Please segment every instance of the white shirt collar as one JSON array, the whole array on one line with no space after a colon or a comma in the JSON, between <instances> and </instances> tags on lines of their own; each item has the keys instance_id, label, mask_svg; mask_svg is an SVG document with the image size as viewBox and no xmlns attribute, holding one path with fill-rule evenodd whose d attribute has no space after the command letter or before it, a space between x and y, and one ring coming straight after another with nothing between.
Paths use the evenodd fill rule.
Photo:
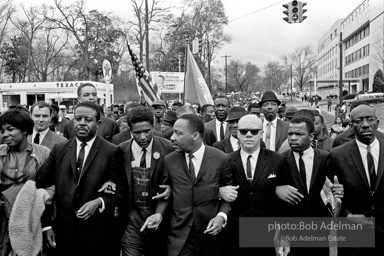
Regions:
<instances>
[{"instance_id":1,"label":"white shirt collar","mask_svg":"<svg viewBox=\"0 0 384 256\"><path fill-rule=\"evenodd\" d=\"M303 152L303 156L306 156L314 153L314 149L310 146L309 148L304 151ZM299 153L297 152L291 151L298 156L299 158Z\"/></svg>"},{"instance_id":2,"label":"white shirt collar","mask_svg":"<svg viewBox=\"0 0 384 256\"><path fill-rule=\"evenodd\" d=\"M89 146L91 148L97 136L97 134L95 137L90 140L86 142L87 146ZM81 143L83 142L81 141L76 137L77 145L77 147L80 147Z\"/></svg>"},{"instance_id":3,"label":"white shirt collar","mask_svg":"<svg viewBox=\"0 0 384 256\"><path fill-rule=\"evenodd\" d=\"M242 149L240 150L240 154L242 158L242 159L246 159L249 155L253 155L252 156L254 159L258 159L258 156L260 152L260 145L257 150L251 154L250 154L246 152Z\"/></svg>"},{"instance_id":4,"label":"white shirt collar","mask_svg":"<svg viewBox=\"0 0 384 256\"><path fill-rule=\"evenodd\" d=\"M367 146L369 146L361 142L356 139L355 141L356 141L358 148L363 150L365 151L367 150ZM375 138L373 142L370 145L371 149L375 148L379 148L379 142L377 138Z\"/></svg>"},{"instance_id":5,"label":"white shirt collar","mask_svg":"<svg viewBox=\"0 0 384 256\"><path fill-rule=\"evenodd\" d=\"M33 128L33 133L32 135L34 139L36 135L38 132L40 135L40 145L41 143L41 142L45 137L49 130L49 128L47 128L47 129L41 132L39 132L34 129Z\"/></svg>"},{"instance_id":6,"label":"white shirt collar","mask_svg":"<svg viewBox=\"0 0 384 256\"><path fill-rule=\"evenodd\" d=\"M205 150L205 146L202 142L202 145L198 150L193 153L194 158L198 161L201 162L203 158ZM185 153L185 154L186 159L190 159L188 157L190 153Z\"/></svg>"},{"instance_id":7,"label":"white shirt collar","mask_svg":"<svg viewBox=\"0 0 384 256\"><path fill-rule=\"evenodd\" d=\"M132 145L132 150L135 152L141 153L142 149L136 142L133 138ZM146 148L146 151L150 154L152 153L153 137L151 141L149 144Z\"/></svg>"}]
</instances>

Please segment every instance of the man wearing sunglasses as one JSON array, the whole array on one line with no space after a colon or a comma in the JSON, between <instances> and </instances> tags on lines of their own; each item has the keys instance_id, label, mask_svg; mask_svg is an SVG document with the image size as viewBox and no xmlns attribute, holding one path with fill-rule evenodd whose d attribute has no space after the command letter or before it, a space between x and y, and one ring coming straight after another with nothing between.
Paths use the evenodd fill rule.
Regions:
<instances>
[{"instance_id":1,"label":"man wearing sunglasses","mask_svg":"<svg viewBox=\"0 0 384 256\"><path fill-rule=\"evenodd\" d=\"M280 172L284 172L285 164L285 160L281 155L260 146L260 144L263 132L262 127L262 121L255 115L246 115L241 118L238 123L238 137L240 144L240 149L230 154L231 160L231 166L233 174L234 186L239 185L238 195L232 206L233 216L232 221L228 223L228 231L232 236L231 241L228 241L228 251L231 251L231 255L255 255L269 253L274 256L274 248L239 248L239 217L267 217L276 216L278 212L277 205L278 199L275 193L275 188L277 184L277 178Z\"/></svg>"},{"instance_id":2,"label":"man wearing sunglasses","mask_svg":"<svg viewBox=\"0 0 384 256\"><path fill-rule=\"evenodd\" d=\"M384 140L377 137L377 131L379 123L375 111L372 107L365 105L360 105L351 110L351 128L355 135L355 139L338 147L331 149L330 153L331 159L330 169L338 176L340 182L344 185L345 194L343 200L343 206L340 215L369 228L374 228L375 232L375 248L339 248L339 255L384 255L384 184L383 174L384 168ZM372 217L376 218L374 223Z\"/></svg>"}]
</instances>

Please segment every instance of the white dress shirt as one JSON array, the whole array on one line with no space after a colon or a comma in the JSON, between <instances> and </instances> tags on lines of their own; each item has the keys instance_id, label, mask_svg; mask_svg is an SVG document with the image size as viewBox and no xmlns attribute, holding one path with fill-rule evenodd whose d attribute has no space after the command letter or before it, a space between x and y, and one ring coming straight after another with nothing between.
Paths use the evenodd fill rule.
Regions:
<instances>
[{"instance_id":1,"label":"white dress shirt","mask_svg":"<svg viewBox=\"0 0 384 256\"><path fill-rule=\"evenodd\" d=\"M238 139L234 137L231 135L230 137L230 141L233 151L235 151L239 149L239 143Z\"/></svg>"},{"instance_id":2,"label":"white dress shirt","mask_svg":"<svg viewBox=\"0 0 384 256\"><path fill-rule=\"evenodd\" d=\"M271 128L270 145L270 150L275 151L276 132L277 124L277 118L275 118L271 123ZM263 123L263 141L266 142L267 129L267 125L269 122L265 119Z\"/></svg>"},{"instance_id":3,"label":"white dress shirt","mask_svg":"<svg viewBox=\"0 0 384 256\"><path fill-rule=\"evenodd\" d=\"M141 147L133 140L132 145L132 149L131 147L132 153L132 157L133 155L131 166L133 167L140 166L140 163L143 152ZM153 138L150 143L146 148L146 159L145 157L146 163L146 167L149 168L150 168L151 164L152 148L153 142Z\"/></svg>"},{"instance_id":4,"label":"white dress shirt","mask_svg":"<svg viewBox=\"0 0 384 256\"><path fill-rule=\"evenodd\" d=\"M312 175L313 170L314 158L314 149L311 147L308 148L308 149L303 152L303 154L302 158L304 162L306 174L306 182L307 192L309 193ZM300 156L300 154L296 152L293 152L298 171L300 172L299 162Z\"/></svg>"},{"instance_id":5,"label":"white dress shirt","mask_svg":"<svg viewBox=\"0 0 384 256\"><path fill-rule=\"evenodd\" d=\"M49 128L47 128L47 129L41 132L37 132L34 128L33 131L32 138L31 138L32 140L31 141L33 142L37 133L41 134L39 136L39 145L41 145L41 144L49 130Z\"/></svg>"},{"instance_id":6,"label":"white dress shirt","mask_svg":"<svg viewBox=\"0 0 384 256\"><path fill-rule=\"evenodd\" d=\"M221 123L223 123L224 138L225 138L225 134L227 125L227 122L223 121L224 122L220 122L217 118L215 123L216 125L216 136L217 141L220 141L220 131Z\"/></svg>"},{"instance_id":7,"label":"white dress shirt","mask_svg":"<svg viewBox=\"0 0 384 256\"><path fill-rule=\"evenodd\" d=\"M356 141L357 145L360 152L360 155L364 166L365 172L366 173L369 185L371 185L370 182L370 176L368 167L367 156L367 145L362 143L357 140ZM374 162L375 169L376 175L377 173L379 160L380 152L380 146L379 142L377 138L375 138L375 140L370 144L371 150L371 154L373 158Z\"/></svg>"},{"instance_id":8,"label":"white dress shirt","mask_svg":"<svg viewBox=\"0 0 384 256\"><path fill-rule=\"evenodd\" d=\"M252 155L251 159L250 157L251 166L252 180L253 180L256 167L258 158L260 151L260 147L258 147L258 148L255 152L251 154L247 153L242 149L240 150L240 154L244 170L246 178L247 176L247 160L249 155Z\"/></svg>"}]
</instances>

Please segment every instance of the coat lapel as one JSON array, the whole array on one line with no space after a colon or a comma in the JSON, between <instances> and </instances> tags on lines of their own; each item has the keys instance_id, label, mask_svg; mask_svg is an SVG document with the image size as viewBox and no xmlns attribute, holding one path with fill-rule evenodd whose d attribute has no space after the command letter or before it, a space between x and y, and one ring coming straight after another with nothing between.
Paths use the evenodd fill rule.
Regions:
<instances>
[{"instance_id":1,"label":"coat lapel","mask_svg":"<svg viewBox=\"0 0 384 256\"><path fill-rule=\"evenodd\" d=\"M124 150L125 168L126 174L130 187L132 187L131 184L131 174L132 160L132 150L131 152L132 142L134 140L130 140L125 149Z\"/></svg>"},{"instance_id":2,"label":"coat lapel","mask_svg":"<svg viewBox=\"0 0 384 256\"><path fill-rule=\"evenodd\" d=\"M81 180L81 178L87 170L97 154L98 154L100 148L101 138L98 136L96 136L96 138L89 152L83 167L81 173L79 180Z\"/></svg>"},{"instance_id":3,"label":"coat lapel","mask_svg":"<svg viewBox=\"0 0 384 256\"><path fill-rule=\"evenodd\" d=\"M240 152L240 150L237 150L236 152L236 156L234 160L235 169L233 170L236 172L240 179L240 183L241 181L245 187L246 186L248 189L250 186L250 185L246 177L244 168L241 157Z\"/></svg>"},{"instance_id":4,"label":"coat lapel","mask_svg":"<svg viewBox=\"0 0 384 256\"><path fill-rule=\"evenodd\" d=\"M311 179L309 192L311 192L311 190L315 180L318 173L321 162L322 155L321 157L321 155L317 149L314 149L314 157L312 170L312 174Z\"/></svg>"},{"instance_id":5,"label":"coat lapel","mask_svg":"<svg viewBox=\"0 0 384 256\"><path fill-rule=\"evenodd\" d=\"M198 182L207 170L209 168L211 161L211 153L209 147L205 147L205 150L202 161L200 168L200 169L196 178L195 183Z\"/></svg>"},{"instance_id":6,"label":"coat lapel","mask_svg":"<svg viewBox=\"0 0 384 256\"><path fill-rule=\"evenodd\" d=\"M164 152L166 151L162 150L162 146L158 142L157 138L154 137L153 139L152 152L151 160L150 171L150 178L152 178L153 173L155 169L159 158L160 158L160 152ZM154 158L155 154L157 159ZM158 152L159 154L157 154Z\"/></svg>"},{"instance_id":7,"label":"coat lapel","mask_svg":"<svg viewBox=\"0 0 384 256\"><path fill-rule=\"evenodd\" d=\"M375 187L375 192L383 176L384 168L384 157L380 157L384 155L384 142L381 140L379 140L380 149L379 152L379 160L377 172L377 177Z\"/></svg>"},{"instance_id":8,"label":"coat lapel","mask_svg":"<svg viewBox=\"0 0 384 256\"><path fill-rule=\"evenodd\" d=\"M281 135L282 131L282 125L280 120L278 119L276 123L277 124L276 127L276 131L275 144L275 148L277 149Z\"/></svg>"},{"instance_id":9,"label":"coat lapel","mask_svg":"<svg viewBox=\"0 0 384 256\"><path fill-rule=\"evenodd\" d=\"M224 151L227 153L231 153L235 151L236 150L238 149L233 149L231 144L230 137L229 137L225 139L224 139L223 143Z\"/></svg>"},{"instance_id":10,"label":"coat lapel","mask_svg":"<svg viewBox=\"0 0 384 256\"><path fill-rule=\"evenodd\" d=\"M367 188L369 188L369 185L367 176L365 172L365 169L363 164L361 155L357 145L356 141L354 141L350 148L350 152L352 161L353 161L356 166L357 171L359 172Z\"/></svg>"},{"instance_id":11,"label":"coat lapel","mask_svg":"<svg viewBox=\"0 0 384 256\"><path fill-rule=\"evenodd\" d=\"M77 156L76 152L77 148L77 143L76 138L73 138L69 145L69 155L71 167L73 174L75 178L76 179L77 179L77 175L76 166Z\"/></svg>"},{"instance_id":12,"label":"coat lapel","mask_svg":"<svg viewBox=\"0 0 384 256\"><path fill-rule=\"evenodd\" d=\"M256 165L254 173L254 177L253 178L251 187L252 187L256 184L259 179L261 175L264 171L264 168L267 161L267 157L264 149L260 148L260 150Z\"/></svg>"}]
</instances>

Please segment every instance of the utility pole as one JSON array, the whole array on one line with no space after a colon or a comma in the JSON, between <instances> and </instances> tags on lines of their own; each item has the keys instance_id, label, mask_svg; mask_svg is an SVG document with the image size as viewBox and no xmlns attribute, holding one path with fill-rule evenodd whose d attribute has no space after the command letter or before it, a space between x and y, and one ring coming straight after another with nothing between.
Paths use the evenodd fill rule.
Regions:
<instances>
[{"instance_id":1,"label":"utility pole","mask_svg":"<svg viewBox=\"0 0 384 256\"><path fill-rule=\"evenodd\" d=\"M149 62L149 21L148 4L148 0L145 0L145 29L146 45L145 43L146 49L146 68L148 71L148 73L150 69Z\"/></svg>"},{"instance_id":2,"label":"utility pole","mask_svg":"<svg viewBox=\"0 0 384 256\"><path fill-rule=\"evenodd\" d=\"M343 83L343 79L342 74L343 76L342 65L342 52L343 48L342 37L342 32L340 32L340 38L339 49L340 53L339 54L340 61L339 68L340 66L339 73L339 101L340 107L342 104L342 99Z\"/></svg>"},{"instance_id":3,"label":"utility pole","mask_svg":"<svg viewBox=\"0 0 384 256\"><path fill-rule=\"evenodd\" d=\"M293 75L292 64L291 62L290 69L291 83L291 103L293 101L292 97L293 91Z\"/></svg>"},{"instance_id":4,"label":"utility pole","mask_svg":"<svg viewBox=\"0 0 384 256\"><path fill-rule=\"evenodd\" d=\"M226 83L228 82L227 79L227 58L230 58L231 56L226 55L224 56L220 56L225 58L225 76L226 80L225 85L225 90L226 94L228 93L227 88L228 84Z\"/></svg>"}]
</instances>

